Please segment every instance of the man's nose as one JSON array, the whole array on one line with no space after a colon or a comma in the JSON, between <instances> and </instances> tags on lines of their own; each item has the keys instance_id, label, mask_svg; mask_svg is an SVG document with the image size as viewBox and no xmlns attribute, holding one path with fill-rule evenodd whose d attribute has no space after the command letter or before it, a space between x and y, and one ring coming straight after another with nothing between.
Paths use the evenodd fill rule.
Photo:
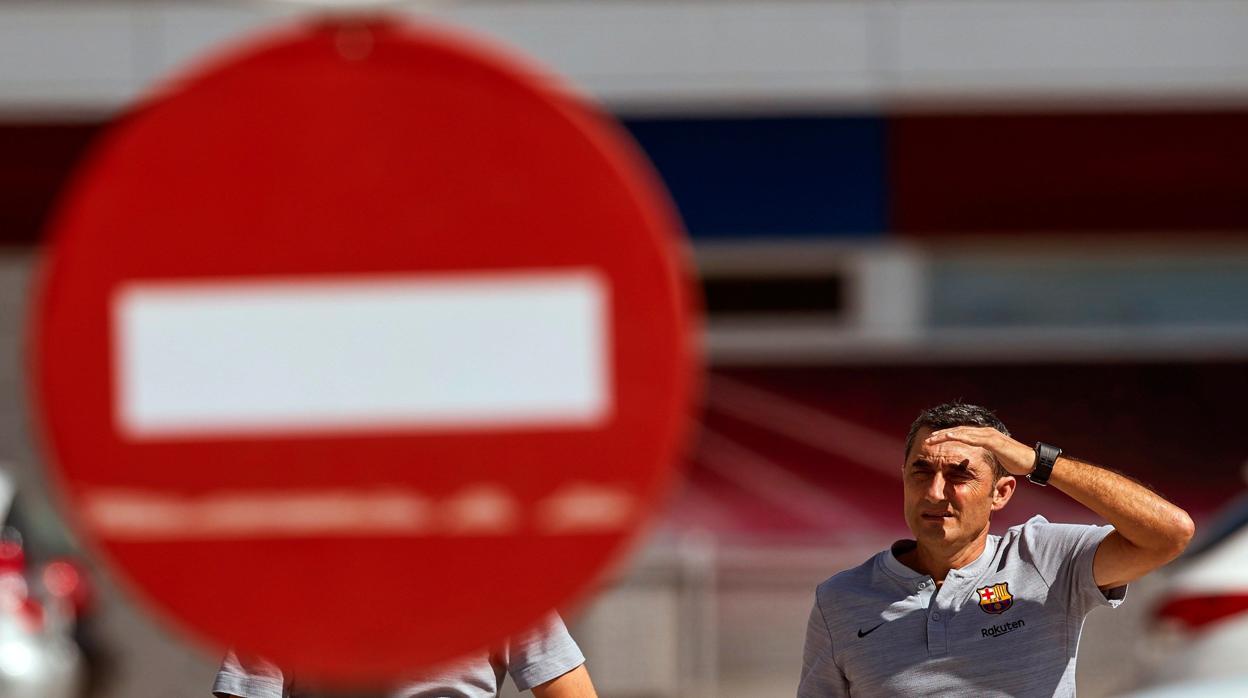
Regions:
<instances>
[{"instance_id":1,"label":"man's nose","mask_svg":"<svg viewBox=\"0 0 1248 698\"><path fill-rule=\"evenodd\" d=\"M925 491L925 497L930 501L945 501L945 481L942 474L939 471L934 474L929 483L929 487Z\"/></svg>"}]
</instances>

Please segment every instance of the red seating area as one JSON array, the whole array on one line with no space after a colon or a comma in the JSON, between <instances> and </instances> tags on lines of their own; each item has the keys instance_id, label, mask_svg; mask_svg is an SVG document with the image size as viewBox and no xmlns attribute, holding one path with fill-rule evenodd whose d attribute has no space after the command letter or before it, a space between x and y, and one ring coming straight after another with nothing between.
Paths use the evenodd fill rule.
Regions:
<instances>
[{"instance_id":1,"label":"red seating area","mask_svg":"<svg viewBox=\"0 0 1248 698\"><path fill-rule=\"evenodd\" d=\"M1193 513L1198 520L1244 489L1243 470L1248 447L1232 436L1242 430L1241 396L1248 394L1248 367L1240 364L1161 364L809 367L715 369L709 378L704 416L685 486L676 498L666 521L676 528L706 528L728 538L806 540L829 543L890 539L907 533L901 514L900 470L904 437L911 421L923 407L954 399L990 406L1025 444L1044 439L1061 445L1068 453L1124 472L1156 488ZM1096 522L1097 517L1056 490L1023 485L1009 507L995 518L995 529L1017 524L1038 513L1059 521Z\"/></svg>"}]
</instances>

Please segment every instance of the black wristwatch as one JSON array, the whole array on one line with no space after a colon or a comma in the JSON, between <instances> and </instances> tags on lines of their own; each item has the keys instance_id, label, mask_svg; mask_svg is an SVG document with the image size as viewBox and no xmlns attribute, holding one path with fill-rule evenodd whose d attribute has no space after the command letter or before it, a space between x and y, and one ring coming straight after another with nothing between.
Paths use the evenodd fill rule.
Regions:
<instances>
[{"instance_id":1,"label":"black wristwatch","mask_svg":"<svg viewBox=\"0 0 1248 698\"><path fill-rule=\"evenodd\" d=\"M1035 449L1036 456L1033 471L1026 476L1029 481L1036 485L1047 486L1050 477L1056 461L1063 451L1055 446L1041 442L1037 442Z\"/></svg>"}]
</instances>

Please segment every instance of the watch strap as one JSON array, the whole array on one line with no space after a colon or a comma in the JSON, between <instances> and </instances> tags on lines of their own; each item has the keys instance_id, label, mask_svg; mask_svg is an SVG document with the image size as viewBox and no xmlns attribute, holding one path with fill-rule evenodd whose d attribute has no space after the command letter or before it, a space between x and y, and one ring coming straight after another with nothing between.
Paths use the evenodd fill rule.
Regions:
<instances>
[{"instance_id":1,"label":"watch strap","mask_svg":"<svg viewBox=\"0 0 1248 698\"><path fill-rule=\"evenodd\" d=\"M1050 477L1055 463L1062 452L1061 448L1042 442L1037 442L1035 448L1036 457L1033 471L1026 476L1028 480L1034 484L1047 486Z\"/></svg>"}]
</instances>

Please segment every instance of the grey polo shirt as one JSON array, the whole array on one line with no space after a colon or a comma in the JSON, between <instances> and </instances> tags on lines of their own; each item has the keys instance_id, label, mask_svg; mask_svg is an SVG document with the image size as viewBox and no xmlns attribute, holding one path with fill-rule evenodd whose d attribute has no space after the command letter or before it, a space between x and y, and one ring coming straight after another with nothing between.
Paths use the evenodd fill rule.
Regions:
<instances>
[{"instance_id":1,"label":"grey polo shirt","mask_svg":"<svg viewBox=\"0 0 1248 698\"><path fill-rule=\"evenodd\" d=\"M494 650L485 650L415 676L386 695L390 698L490 698L498 695L505 675L509 674L518 689L525 691L560 676L585 663L585 658L558 615L552 615L541 627L514 637L502 647ZM303 698L317 695L272 664L261 660L242 662L230 651L224 660L213 684L214 695L232 695L244 698Z\"/></svg>"},{"instance_id":2,"label":"grey polo shirt","mask_svg":"<svg viewBox=\"0 0 1248 698\"><path fill-rule=\"evenodd\" d=\"M833 576L818 587L807 631L798 697L907 695L1074 696L1077 645L1086 613L1098 605L1118 606L1125 596L1126 586L1102 592L1094 582L1092 567L1096 548L1113 527L1053 524L1039 515L999 536L989 536L983 553L971 565L950 571L938 592L932 578L900 564L895 556L914 546L914 541L901 541L859 566Z\"/></svg>"}]
</instances>

